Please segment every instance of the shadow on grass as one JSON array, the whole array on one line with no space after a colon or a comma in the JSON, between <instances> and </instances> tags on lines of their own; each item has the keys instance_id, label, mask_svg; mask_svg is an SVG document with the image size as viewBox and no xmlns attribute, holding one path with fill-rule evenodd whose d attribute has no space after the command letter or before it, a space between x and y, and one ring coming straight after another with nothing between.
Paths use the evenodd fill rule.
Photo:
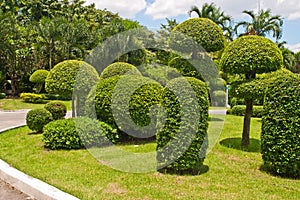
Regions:
<instances>
[{"instance_id":1,"label":"shadow on grass","mask_svg":"<svg viewBox=\"0 0 300 200\"><path fill-rule=\"evenodd\" d=\"M224 121L224 119L212 117L211 118L210 116L208 121Z\"/></svg>"},{"instance_id":2,"label":"shadow on grass","mask_svg":"<svg viewBox=\"0 0 300 200\"><path fill-rule=\"evenodd\" d=\"M204 174L208 172L209 171L209 167L207 165L203 165L199 168L201 169L193 170L176 171L175 171L168 169L164 169L166 168L158 170L158 172L162 173L163 174L179 175L192 176L196 176Z\"/></svg>"},{"instance_id":3,"label":"shadow on grass","mask_svg":"<svg viewBox=\"0 0 300 200\"><path fill-rule=\"evenodd\" d=\"M300 176L296 177L291 176L284 174L280 174L276 173L273 171L272 170L270 166L268 165L263 164L263 165L260 166L259 170L268 174L268 175L284 179L295 180L300 180Z\"/></svg>"},{"instance_id":4,"label":"shadow on grass","mask_svg":"<svg viewBox=\"0 0 300 200\"><path fill-rule=\"evenodd\" d=\"M256 139L250 139L250 145L246 148L242 147L241 144L242 138L228 138L221 141L220 142L221 145L225 147L248 152L260 152L260 147L261 143L260 140Z\"/></svg>"}]
</instances>

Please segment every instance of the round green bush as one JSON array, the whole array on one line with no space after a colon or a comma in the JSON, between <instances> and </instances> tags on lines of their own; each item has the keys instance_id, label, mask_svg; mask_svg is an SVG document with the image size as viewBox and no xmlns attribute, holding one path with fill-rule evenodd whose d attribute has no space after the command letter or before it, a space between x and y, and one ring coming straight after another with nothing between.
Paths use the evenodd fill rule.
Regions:
<instances>
[{"instance_id":1,"label":"round green bush","mask_svg":"<svg viewBox=\"0 0 300 200\"><path fill-rule=\"evenodd\" d=\"M101 121L105 122L113 127L118 127L119 138L127 136L123 132L131 132L128 134L139 134L146 133L148 129L146 128L151 122L150 111L152 107L160 102L161 94L163 89L161 85L151 79L145 77L132 75L126 76L115 76L100 80L96 90L95 95L92 99L88 99L87 109L91 108L92 103L94 97L94 105L97 118ZM147 137L144 135L139 135L142 137ZM115 122L117 118L118 122Z\"/></svg>"},{"instance_id":2,"label":"round green bush","mask_svg":"<svg viewBox=\"0 0 300 200\"><path fill-rule=\"evenodd\" d=\"M122 76L115 88L112 97L112 110L115 122L120 130L135 137L146 138L156 135L156 120L155 116L159 105L161 101L161 96L163 91L163 87L158 83L152 79L141 76L136 76L131 75L127 76Z\"/></svg>"},{"instance_id":3,"label":"round green bush","mask_svg":"<svg viewBox=\"0 0 300 200\"><path fill-rule=\"evenodd\" d=\"M6 94L4 93L0 93L0 99L4 99L6 96Z\"/></svg>"},{"instance_id":4,"label":"round green bush","mask_svg":"<svg viewBox=\"0 0 300 200\"><path fill-rule=\"evenodd\" d=\"M223 33L220 27L215 23L211 20L206 18L192 18L194 19L189 19L176 26L172 31L171 34L170 44L173 49L178 49L182 52L185 52L190 49L196 45L190 40L192 39L204 48L208 52L213 52L218 51L224 48L224 44L225 40ZM181 36L178 32L184 35L184 37Z\"/></svg>"},{"instance_id":5,"label":"round green bush","mask_svg":"<svg viewBox=\"0 0 300 200\"><path fill-rule=\"evenodd\" d=\"M300 75L286 74L274 79L267 89L264 104L264 111L262 121L261 148L262 157L264 162L264 167L271 172L277 174L285 176L300 178L300 139L299 135L300 131L300 108L299 104L300 100Z\"/></svg>"},{"instance_id":6,"label":"round green bush","mask_svg":"<svg viewBox=\"0 0 300 200\"><path fill-rule=\"evenodd\" d=\"M200 73L194 65L188 60L181 57L176 57L170 61L168 65L173 68L177 69L180 73L182 76L186 76L198 78L198 79L203 80L203 79Z\"/></svg>"},{"instance_id":7,"label":"round green bush","mask_svg":"<svg viewBox=\"0 0 300 200\"><path fill-rule=\"evenodd\" d=\"M31 81L29 82L41 84L45 83L45 81L49 73L49 71L41 69L42 70L37 70L31 75L29 80Z\"/></svg>"},{"instance_id":8,"label":"round green bush","mask_svg":"<svg viewBox=\"0 0 300 200\"><path fill-rule=\"evenodd\" d=\"M116 62L111 64L104 69L100 76L100 78L107 78L113 76L120 75L118 76L125 75L141 75L141 74L137 68L134 65L123 62Z\"/></svg>"},{"instance_id":9,"label":"round green bush","mask_svg":"<svg viewBox=\"0 0 300 200\"><path fill-rule=\"evenodd\" d=\"M45 147L53 150L58 149L78 149L86 147L86 148L95 147L101 147L110 143L108 139L111 139L105 136L108 135L113 135L114 130L108 125L103 122L99 122L98 120L92 119L85 117L81 117L77 118L73 118L65 119L58 120L51 122L44 127L43 138L44 145Z\"/></svg>"},{"instance_id":10,"label":"round green bush","mask_svg":"<svg viewBox=\"0 0 300 200\"><path fill-rule=\"evenodd\" d=\"M33 109L28 112L26 116L26 123L29 128L34 131L38 132L42 132L44 126L49 123L49 122L53 120L52 115L49 111L43 108L41 109Z\"/></svg>"},{"instance_id":11,"label":"round green bush","mask_svg":"<svg viewBox=\"0 0 300 200\"><path fill-rule=\"evenodd\" d=\"M177 78L182 76L180 72L176 69L168 66L160 66L160 65L156 67L154 66L152 66L144 70L146 71L143 74L143 75L152 79L158 82L163 85L166 85L167 82L172 79Z\"/></svg>"},{"instance_id":12,"label":"round green bush","mask_svg":"<svg viewBox=\"0 0 300 200\"><path fill-rule=\"evenodd\" d=\"M220 63L223 72L231 74L243 74L250 78L254 78L255 74L260 74L275 71L283 66L283 58L280 49L270 40L264 37L251 35L252 36L243 36L236 39L227 46L224 51L221 58Z\"/></svg>"},{"instance_id":13,"label":"round green bush","mask_svg":"<svg viewBox=\"0 0 300 200\"><path fill-rule=\"evenodd\" d=\"M58 64L52 69L51 69L49 74L46 79L45 84L46 91L51 94L59 94L65 97L71 97L74 90L79 93L83 96L89 93L91 87L97 83L99 79L97 71L90 65L85 62L81 61L73 60L68 60L62 62Z\"/></svg>"},{"instance_id":14,"label":"round green bush","mask_svg":"<svg viewBox=\"0 0 300 200\"><path fill-rule=\"evenodd\" d=\"M189 77L172 79L172 80L168 82L163 94L162 101L162 106L164 107L166 114L166 122L162 130L157 133L157 157L158 167L162 171L178 173L198 173L203 165L205 155L207 146L207 141L204 139L207 137L208 121L208 109L209 105L208 96L208 89L205 83L195 78ZM173 160L174 162L168 163Z\"/></svg>"},{"instance_id":15,"label":"round green bush","mask_svg":"<svg viewBox=\"0 0 300 200\"><path fill-rule=\"evenodd\" d=\"M66 115L67 110L66 106L63 102L59 101L51 101L49 102L43 107L51 113L54 120L63 119Z\"/></svg>"}]
</instances>

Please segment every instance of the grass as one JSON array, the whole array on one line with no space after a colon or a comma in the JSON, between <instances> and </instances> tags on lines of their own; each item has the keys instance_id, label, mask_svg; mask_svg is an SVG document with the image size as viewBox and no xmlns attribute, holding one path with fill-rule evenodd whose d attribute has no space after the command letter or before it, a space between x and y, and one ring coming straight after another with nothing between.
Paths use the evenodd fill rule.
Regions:
<instances>
[{"instance_id":1,"label":"grass","mask_svg":"<svg viewBox=\"0 0 300 200\"><path fill-rule=\"evenodd\" d=\"M225 126L219 140L222 144L218 142L205 160L205 164L209 168L207 172L201 175L195 176L182 176L163 174L155 172L143 174L137 174L121 172L110 168L99 163L87 150L55 151L44 150L40 135L29 134L30 130L26 127L11 130L0 134L0 158L7 162L18 169L32 176L40 179L52 185L81 199L123 199L127 200L144 199L251 199L300 199L300 180L287 179L269 175L259 169L262 164L262 160L259 151L260 128L261 124L260 119L252 119L252 127L251 131L252 141L258 141L252 143L248 151L241 151L239 145L243 118L229 115L226 118ZM147 143L149 144L129 145L122 145L121 148L134 152L147 152L155 149L155 143Z\"/></svg>"},{"instance_id":2,"label":"grass","mask_svg":"<svg viewBox=\"0 0 300 200\"><path fill-rule=\"evenodd\" d=\"M19 110L30 109L39 108L43 108L46 103L50 101L46 101L43 103L37 104L31 103L27 103L23 101L24 100L17 98L19 99L0 99L0 110ZM71 101L64 101L67 107L67 110L71 110Z\"/></svg>"}]
</instances>

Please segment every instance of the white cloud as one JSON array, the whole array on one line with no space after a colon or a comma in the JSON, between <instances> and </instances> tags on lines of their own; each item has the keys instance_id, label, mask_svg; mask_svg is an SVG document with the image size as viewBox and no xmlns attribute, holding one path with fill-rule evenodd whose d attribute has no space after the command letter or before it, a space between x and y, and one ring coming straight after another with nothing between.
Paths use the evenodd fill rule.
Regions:
<instances>
[{"instance_id":1,"label":"white cloud","mask_svg":"<svg viewBox=\"0 0 300 200\"><path fill-rule=\"evenodd\" d=\"M300 43L292 45L286 45L287 48L292 51L296 53L299 52L300 52Z\"/></svg>"},{"instance_id":2,"label":"white cloud","mask_svg":"<svg viewBox=\"0 0 300 200\"><path fill-rule=\"evenodd\" d=\"M198 1L199 0L184 0L186 1L180 0L155 0L152 4L148 4L145 15L146 14L149 15L151 15L153 19L163 19L169 17L175 17L181 14L186 14L187 16L187 13L192 5L196 5Z\"/></svg>"},{"instance_id":3,"label":"white cloud","mask_svg":"<svg viewBox=\"0 0 300 200\"><path fill-rule=\"evenodd\" d=\"M126 18L134 18L136 15L138 13L144 9L146 8L147 4L145 0L100 0L86 0L86 4L87 4L95 3L97 9L106 9L115 13L119 13L120 16Z\"/></svg>"}]
</instances>

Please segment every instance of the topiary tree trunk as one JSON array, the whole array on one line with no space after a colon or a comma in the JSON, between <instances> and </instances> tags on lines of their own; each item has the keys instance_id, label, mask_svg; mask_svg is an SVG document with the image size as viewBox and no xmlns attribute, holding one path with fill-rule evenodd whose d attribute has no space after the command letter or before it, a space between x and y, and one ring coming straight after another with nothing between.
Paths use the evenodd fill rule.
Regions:
<instances>
[{"instance_id":1,"label":"topiary tree trunk","mask_svg":"<svg viewBox=\"0 0 300 200\"><path fill-rule=\"evenodd\" d=\"M244 118L243 130L242 135L242 146L244 147L248 147L250 143L250 131L251 119L253 107L253 100L246 100L246 110Z\"/></svg>"}]
</instances>

